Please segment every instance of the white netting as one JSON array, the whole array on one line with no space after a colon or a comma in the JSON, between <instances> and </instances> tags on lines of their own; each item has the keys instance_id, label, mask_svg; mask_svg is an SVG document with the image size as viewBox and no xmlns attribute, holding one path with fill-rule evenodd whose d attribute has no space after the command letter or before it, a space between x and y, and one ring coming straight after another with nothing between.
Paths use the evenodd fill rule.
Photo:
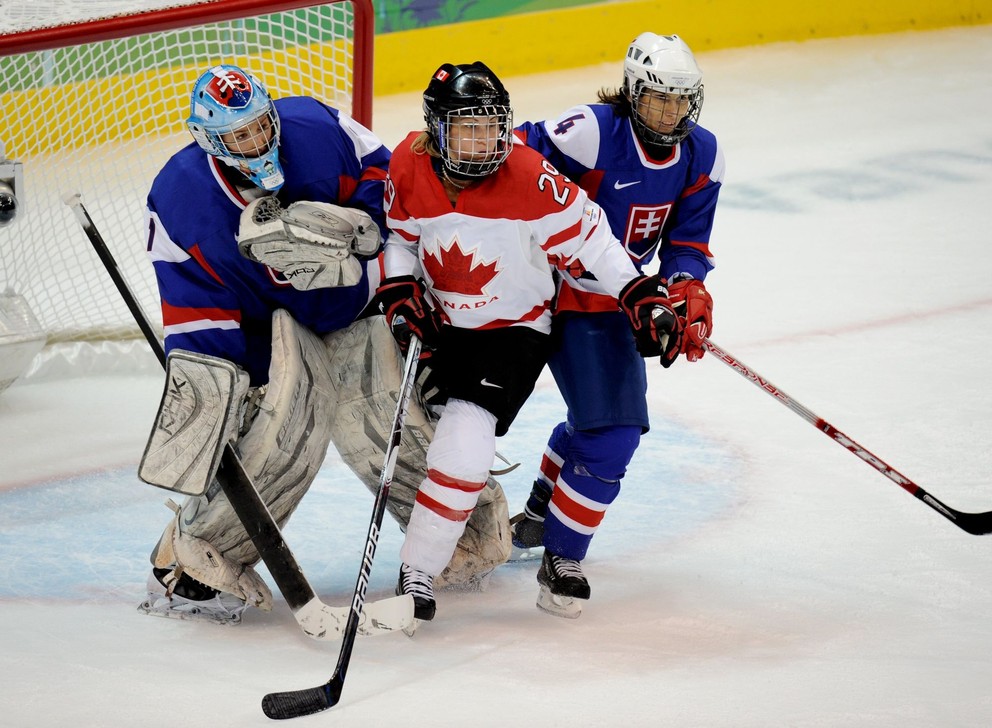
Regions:
<instances>
[{"instance_id":1,"label":"white netting","mask_svg":"<svg viewBox=\"0 0 992 728\"><path fill-rule=\"evenodd\" d=\"M150 183L169 156L191 140L184 126L192 83L207 68L219 62L235 63L257 74L274 97L309 94L351 113L353 93L355 9L352 2L330 2L286 11L132 35L94 43L79 42L72 46L12 55L6 50L17 35L0 35L0 132L8 158L23 163L23 188L17 191L20 208L15 222L0 230L0 292L11 289L24 296L52 343L139 337L136 325L62 197L78 192L152 322L160 326L161 314L153 272L144 250L143 210ZM65 0L32 0L14 3L0 1L0 20L21 23L55 5L64 16L71 9L86 11L86 19L112 12L196 4L182 0L137 2ZM231 3L227 0L200 3L208 11Z\"/></svg>"},{"instance_id":2,"label":"white netting","mask_svg":"<svg viewBox=\"0 0 992 728\"><path fill-rule=\"evenodd\" d=\"M126 14L134 14L154 10L199 4L206 4L207 0L1 0L0 5L0 33L12 33L37 28L50 27Z\"/></svg>"}]
</instances>

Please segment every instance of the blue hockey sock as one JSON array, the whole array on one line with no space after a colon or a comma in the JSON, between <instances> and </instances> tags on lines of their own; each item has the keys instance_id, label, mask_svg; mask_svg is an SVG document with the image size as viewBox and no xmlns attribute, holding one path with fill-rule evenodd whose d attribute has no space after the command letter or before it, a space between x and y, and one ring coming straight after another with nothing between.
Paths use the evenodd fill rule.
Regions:
<instances>
[{"instance_id":1,"label":"blue hockey sock","mask_svg":"<svg viewBox=\"0 0 992 728\"><path fill-rule=\"evenodd\" d=\"M546 516L543 542L546 549L557 555L581 561L585 556L592 539L603 518L608 507L619 495L621 479L639 441L641 430L637 427L613 427L590 431L575 431L570 438L569 449L562 466Z\"/></svg>"}]
</instances>

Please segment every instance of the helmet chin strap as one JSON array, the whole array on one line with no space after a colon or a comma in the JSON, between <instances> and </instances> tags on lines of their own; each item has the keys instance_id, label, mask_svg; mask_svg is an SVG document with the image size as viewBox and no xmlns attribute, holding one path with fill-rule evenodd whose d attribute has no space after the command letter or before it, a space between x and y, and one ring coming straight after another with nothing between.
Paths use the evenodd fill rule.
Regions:
<instances>
[{"instance_id":1,"label":"helmet chin strap","mask_svg":"<svg viewBox=\"0 0 992 728\"><path fill-rule=\"evenodd\" d=\"M465 189L476 181L476 179L468 178L461 180L455 178L442 163L442 172L445 180L454 187L460 190Z\"/></svg>"}]
</instances>

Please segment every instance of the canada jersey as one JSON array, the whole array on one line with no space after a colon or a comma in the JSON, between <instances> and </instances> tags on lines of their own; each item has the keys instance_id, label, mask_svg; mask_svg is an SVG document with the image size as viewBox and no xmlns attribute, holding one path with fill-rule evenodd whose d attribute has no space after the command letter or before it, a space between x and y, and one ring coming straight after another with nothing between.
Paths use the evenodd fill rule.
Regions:
<instances>
[{"instance_id":1,"label":"canada jersey","mask_svg":"<svg viewBox=\"0 0 992 728\"><path fill-rule=\"evenodd\" d=\"M390 234L386 246L385 266L386 276L422 274L442 316L453 326L470 329L489 329L522 324L547 334L550 330L550 308L555 292L554 268L578 275L590 270L604 290L614 295L638 273L614 237L600 210L580 187L563 177L535 151L516 143L498 171L462 190L452 206L428 154L412 152L413 132L394 150L386 184L386 215Z\"/></svg>"},{"instance_id":2,"label":"canada jersey","mask_svg":"<svg viewBox=\"0 0 992 728\"><path fill-rule=\"evenodd\" d=\"M639 270L651 262L657 252L660 258L659 272L670 280L676 273L686 273L702 281L713 265L709 244L717 201L724 174L724 157L715 136L698 125L687 138L674 146L668 159L651 159L637 138L629 119L617 116L612 107L605 104L575 106L554 120L521 124L516 132L529 146L539 151L561 172L579 183L603 209L613 230Z\"/></svg>"}]
</instances>

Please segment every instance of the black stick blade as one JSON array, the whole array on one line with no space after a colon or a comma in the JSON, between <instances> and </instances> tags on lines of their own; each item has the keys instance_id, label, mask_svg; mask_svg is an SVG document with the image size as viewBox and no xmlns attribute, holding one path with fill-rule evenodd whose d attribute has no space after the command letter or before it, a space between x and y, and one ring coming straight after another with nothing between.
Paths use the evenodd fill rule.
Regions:
<instances>
[{"instance_id":1,"label":"black stick blade","mask_svg":"<svg viewBox=\"0 0 992 728\"><path fill-rule=\"evenodd\" d=\"M265 695L262 701L262 710L267 717L277 720L289 719L317 713L334 706L340 698L340 687L335 691L332 685L334 680L322 686L294 691L278 692Z\"/></svg>"},{"instance_id":2,"label":"black stick blade","mask_svg":"<svg viewBox=\"0 0 992 728\"><path fill-rule=\"evenodd\" d=\"M915 489L911 491L913 495L952 522L967 533L974 535L986 535L992 532L992 511L982 512L962 512L948 506L918 486L913 485Z\"/></svg>"},{"instance_id":3,"label":"black stick blade","mask_svg":"<svg viewBox=\"0 0 992 728\"><path fill-rule=\"evenodd\" d=\"M958 512L955 521L961 528L970 534L975 535L986 535L992 533L992 512L974 513L962 513Z\"/></svg>"}]
</instances>

